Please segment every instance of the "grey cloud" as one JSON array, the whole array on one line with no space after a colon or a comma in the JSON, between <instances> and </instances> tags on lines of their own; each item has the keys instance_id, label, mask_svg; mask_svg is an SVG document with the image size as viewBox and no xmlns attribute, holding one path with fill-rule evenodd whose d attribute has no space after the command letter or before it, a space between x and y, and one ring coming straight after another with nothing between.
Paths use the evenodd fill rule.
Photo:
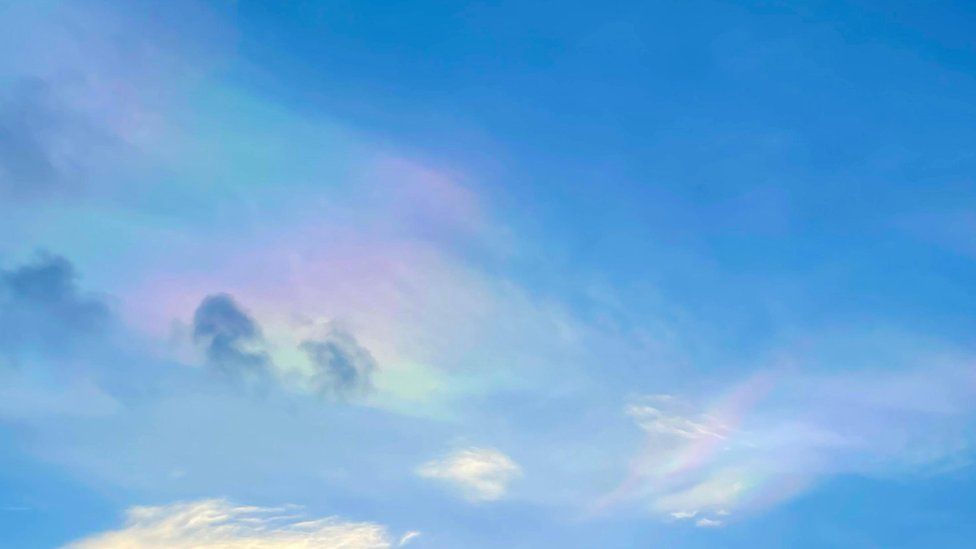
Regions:
<instances>
[{"instance_id":1,"label":"grey cloud","mask_svg":"<svg viewBox=\"0 0 976 549\"><path fill-rule=\"evenodd\" d=\"M20 351L30 349L55 354L66 350L80 342L82 337L97 333L106 327L111 317L109 308L101 299L84 293L78 288L75 270L69 261L60 256L41 253L31 262L14 269L0 271L0 352L16 355Z\"/></svg>"},{"instance_id":2,"label":"grey cloud","mask_svg":"<svg viewBox=\"0 0 976 549\"><path fill-rule=\"evenodd\" d=\"M204 298L194 313L192 332L193 341L204 350L207 365L231 379L256 388L264 389L284 383L287 389L289 377L278 372L266 349L267 343L257 322L228 293L217 293ZM312 370L293 379L301 390L318 395L343 399L362 396L371 390L371 375L376 368L376 361L368 350L359 344L353 336L339 327L332 326L323 336L303 341L299 346L311 362Z\"/></svg>"},{"instance_id":3,"label":"grey cloud","mask_svg":"<svg viewBox=\"0 0 976 549\"><path fill-rule=\"evenodd\" d=\"M255 322L230 295L223 293L206 296L195 311L193 322L193 340L204 347L208 364L219 371L236 379L252 380L266 375L271 365L267 353L259 348L264 342L260 329Z\"/></svg>"},{"instance_id":4,"label":"grey cloud","mask_svg":"<svg viewBox=\"0 0 976 549\"><path fill-rule=\"evenodd\" d=\"M375 360L369 351L360 345L352 335L338 328L332 328L324 337L303 342L300 347L309 357L315 367L315 371L311 378L312 389L319 394L336 396L341 398L363 395L371 389L371 376L376 367Z\"/></svg>"}]
</instances>

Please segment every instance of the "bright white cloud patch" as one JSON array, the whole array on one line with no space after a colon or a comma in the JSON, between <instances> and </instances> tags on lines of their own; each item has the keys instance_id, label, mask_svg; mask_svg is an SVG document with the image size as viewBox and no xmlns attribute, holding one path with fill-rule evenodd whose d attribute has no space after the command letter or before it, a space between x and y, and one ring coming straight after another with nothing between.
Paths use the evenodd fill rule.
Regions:
<instances>
[{"instance_id":1,"label":"bright white cloud patch","mask_svg":"<svg viewBox=\"0 0 976 549\"><path fill-rule=\"evenodd\" d=\"M475 501L485 501L498 500L505 495L512 480L521 475L521 468L510 458L500 451L489 448L469 448L457 451L441 459L433 460L421 465L417 472L422 477L442 480L451 483L469 499Z\"/></svg>"},{"instance_id":2,"label":"bright white cloud patch","mask_svg":"<svg viewBox=\"0 0 976 549\"><path fill-rule=\"evenodd\" d=\"M234 505L224 500L211 499L153 507L134 507L128 511L126 523L122 529L98 534L68 545L66 549L167 549L192 547L199 549L282 549L314 547L324 549L387 549L395 546L385 527L378 524L366 522L347 522L334 517L309 520L296 513L295 507L271 508ZM402 539L401 545L418 534L409 531Z\"/></svg>"}]
</instances>

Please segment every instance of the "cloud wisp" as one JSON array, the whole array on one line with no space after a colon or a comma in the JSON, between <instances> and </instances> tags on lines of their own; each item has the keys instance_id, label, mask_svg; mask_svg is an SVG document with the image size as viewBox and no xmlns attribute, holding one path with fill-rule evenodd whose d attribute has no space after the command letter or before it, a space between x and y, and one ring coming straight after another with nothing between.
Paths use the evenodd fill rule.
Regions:
<instances>
[{"instance_id":1,"label":"cloud wisp","mask_svg":"<svg viewBox=\"0 0 976 549\"><path fill-rule=\"evenodd\" d=\"M443 481L454 487L469 501L495 501L503 498L507 493L511 482L522 474L521 467L504 453L492 448L466 448L454 452L442 458L426 462L417 469L417 474L422 477Z\"/></svg>"},{"instance_id":2,"label":"cloud wisp","mask_svg":"<svg viewBox=\"0 0 976 549\"><path fill-rule=\"evenodd\" d=\"M192 547L202 549L282 549L312 547L326 549L386 549L405 544L419 533L409 532L403 535L400 542L394 542L386 527L377 523L348 521L335 517L310 519L303 516L296 507L272 508L236 505L221 499L208 499L161 506L129 508L124 526L120 529L99 533L67 545L64 549L121 549L135 547L150 549L169 549L177 547Z\"/></svg>"},{"instance_id":3,"label":"cloud wisp","mask_svg":"<svg viewBox=\"0 0 976 549\"><path fill-rule=\"evenodd\" d=\"M697 407L675 397L659 395L642 398L626 407L626 413L644 433L644 448L632 462L630 476L612 493L598 503L599 507L625 500L638 501L656 515L677 521L692 521L698 527L719 527L735 517L789 499L825 477L841 474L881 475L953 468L969 443L965 427L976 411L971 404L976 382L967 366L929 367L929 376L913 370L865 372L814 376L761 373L733 387L707 407Z\"/></svg>"}]
</instances>

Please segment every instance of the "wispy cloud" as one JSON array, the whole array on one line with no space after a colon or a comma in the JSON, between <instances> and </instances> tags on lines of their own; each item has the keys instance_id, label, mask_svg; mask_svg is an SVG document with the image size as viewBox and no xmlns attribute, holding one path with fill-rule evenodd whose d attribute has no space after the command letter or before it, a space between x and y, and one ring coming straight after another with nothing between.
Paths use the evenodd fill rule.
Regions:
<instances>
[{"instance_id":1,"label":"wispy cloud","mask_svg":"<svg viewBox=\"0 0 976 549\"><path fill-rule=\"evenodd\" d=\"M504 497L512 480L521 475L521 468L509 457L496 449L488 448L469 448L456 451L442 458L429 461L418 468L417 473L422 477L446 481L455 487L467 498L473 501L492 501Z\"/></svg>"},{"instance_id":2,"label":"wispy cloud","mask_svg":"<svg viewBox=\"0 0 976 549\"><path fill-rule=\"evenodd\" d=\"M402 535L398 543L398 546L403 546L407 544L421 535L421 532L417 531L408 531Z\"/></svg>"},{"instance_id":3,"label":"wispy cloud","mask_svg":"<svg viewBox=\"0 0 976 549\"><path fill-rule=\"evenodd\" d=\"M312 519L304 518L296 507L272 508L235 505L225 500L211 499L162 506L130 508L123 528L93 535L66 545L66 549L122 549L136 547L151 549L169 549L177 547L192 547L202 549L279 549L306 547L315 547L325 549L386 549L403 544L420 533L407 532L396 545L385 527L376 523L347 521L334 517Z\"/></svg>"},{"instance_id":4,"label":"wispy cloud","mask_svg":"<svg viewBox=\"0 0 976 549\"><path fill-rule=\"evenodd\" d=\"M601 505L632 499L643 502L656 513L674 520L696 519L697 527L718 527L727 522L727 517L773 504L795 495L825 476L847 473L878 475L951 466L969 442L963 427L976 411L971 403L976 387L972 374L963 366L928 366L925 374L916 370L872 371L818 375L763 373L732 387L708 406L698 407L676 397L649 396L627 406L624 411L645 433L645 447L633 461L630 475Z\"/></svg>"},{"instance_id":5,"label":"wispy cloud","mask_svg":"<svg viewBox=\"0 0 976 549\"><path fill-rule=\"evenodd\" d=\"M716 418L705 415L692 418L673 413L669 413L653 405L644 403L627 406L627 413L640 427L649 433L664 435L672 435L688 439L712 438L725 439L727 435L727 428ZM648 398L651 402L663 400L658 396Z\"/></svg>"},{"instance_id":6,"label":"wispy cloud","mask_svg":"<svg viewBox=\"0 0 976 549\"><path fill-rule=\"evenodd\" d=\"M17 55L0 55L0 70L4 75L5 92L0 94L0 194L23 198L53 194L85 194L113 184L111 176L146 158L146 149L160 146L160 130L167 124L162 110L180 84L226 52L226 28L206 8L189 9L190 3L169 6L150 16L137 10L116 10L104 2L66 5L29 2L9 2L0 7L0 18L14 23L0 40L0 50ZM178 20L187 25L184 31L173 32L166 21ZM207 28L196 36L186 30Z\"/></svg>"}]
</instances>

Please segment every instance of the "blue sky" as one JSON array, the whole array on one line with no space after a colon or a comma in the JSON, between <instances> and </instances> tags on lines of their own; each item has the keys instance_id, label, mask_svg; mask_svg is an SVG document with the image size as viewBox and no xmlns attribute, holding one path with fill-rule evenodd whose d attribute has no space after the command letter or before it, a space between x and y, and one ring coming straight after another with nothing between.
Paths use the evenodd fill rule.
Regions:
<instances>
[{"instance_id":1,"label":"blue sky","mask_svg":"<svg viewBox=\"0 0 976 549\"><path fill-rule=\"evenodd\" d=\"M420 2L43 2L0 2L0 546L5 547L531 547L965 547L973 537L976 394L976 155L976 9L962 2Z\"/></svg>"}]
</instances>

